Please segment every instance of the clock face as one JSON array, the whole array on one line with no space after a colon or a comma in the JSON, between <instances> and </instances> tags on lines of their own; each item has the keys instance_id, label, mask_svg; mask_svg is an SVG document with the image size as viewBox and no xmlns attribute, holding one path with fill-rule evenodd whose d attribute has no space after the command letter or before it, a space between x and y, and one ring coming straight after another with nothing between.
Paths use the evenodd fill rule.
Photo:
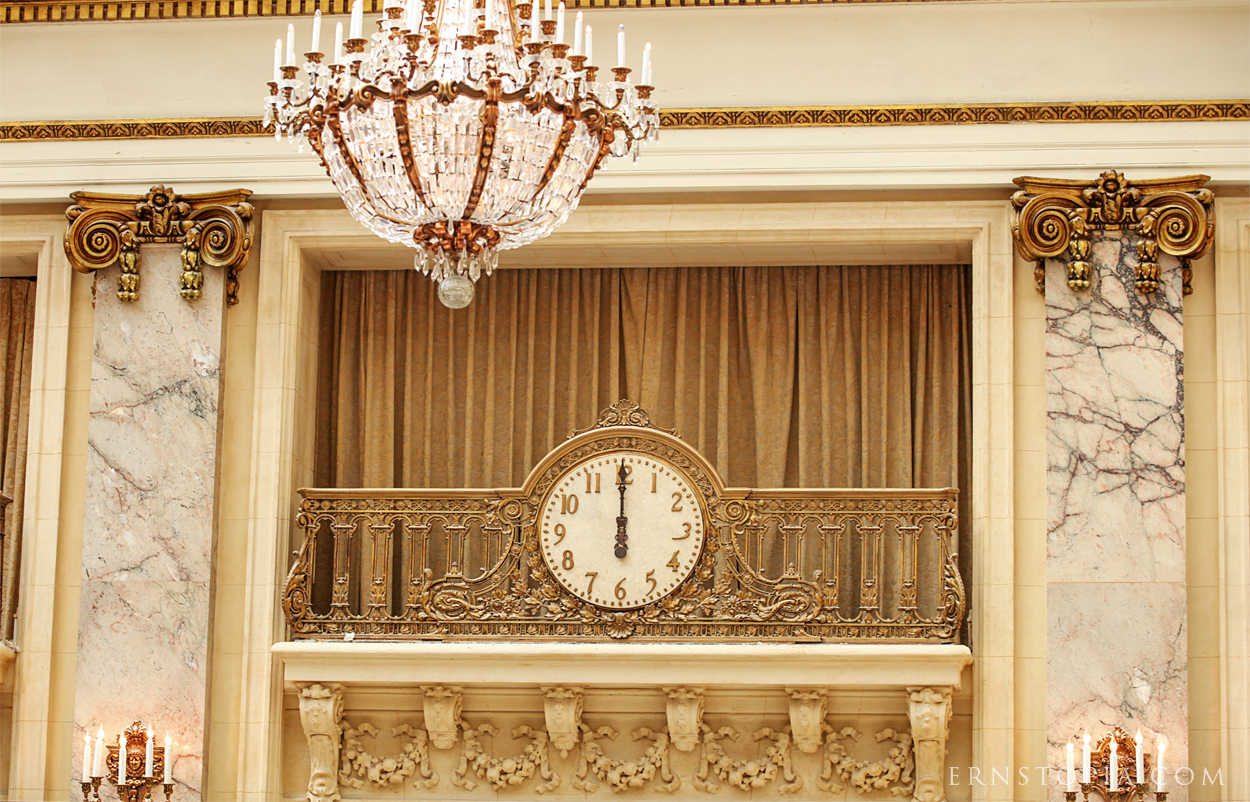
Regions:
<instances>
[{"instance_id":1,"label":"clock face","mask_svg":"<svg viewBox=\"0 0 1250 802\"><path fill-rule=\"evenodd\" d=\"M539 538L543 560L563 587L582 600L607 609L633 609L655 602L673 592L693 571L702 552L705 534L702 500L685 474L668 462L653 455L628 451L602 453L568 470L554 482L541 510ZM618 517L622 516L622 486L624 490L624 550L618 549ZM626 482L619 482L622 465Z\"/></svg>"}]
</instances>

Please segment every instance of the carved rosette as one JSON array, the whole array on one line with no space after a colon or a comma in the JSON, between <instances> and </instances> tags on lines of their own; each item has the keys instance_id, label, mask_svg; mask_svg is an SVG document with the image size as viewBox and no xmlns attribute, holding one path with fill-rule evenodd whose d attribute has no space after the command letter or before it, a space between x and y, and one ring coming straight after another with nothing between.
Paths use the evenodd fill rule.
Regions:
<instances>
[{"instance_id":1,"label":"carved rosette","mask_svg":"<svg viewBox=\"0 0 1250 802\"><path fill-rule=\"evenodd\" d=\"M119 263L118 298L124 301L137 300L140 289L139 252L141 244L154 243L180 244L183 269L180 278L180 296L189 301L201 298L204 266L226 269L226 300L231 306L238 302L238 274L246 262L250 251L253 208L247 200L252 193L248 190L179 195L163 185L153 186L146 195L126 195L80 192L70 194L75 203L65 212L70 223L65 235L64 248L74 269L88 273Z\"/></svg>"},{"instance_id":2,"label":"carved rosette","mask_svg":"<svg viewBox=\"0 0 1250 802\"><path fill-rule=\"evenodd\" d=\"M1180 259L1184 295L1191 294L1192 260L1202 257L1214 238L1213 193L1203 187L1210 177L1201 175L1130 182L1116 170L1107 170L1093 182L1027 177L1013 179L1022 188L1011 197L1015 213L1012 232L1021 257L1036 262L1034 277L1039 292L1044 292L1044 259L1067 255L1069 288L1077 291L1089 289L1091 269L1088 260L1093 231L1131 231L1139 236L1135 289L1142 294L1154 293L1159 283L1158 252L1162 252Z\"/></svg>"}]
</instances>

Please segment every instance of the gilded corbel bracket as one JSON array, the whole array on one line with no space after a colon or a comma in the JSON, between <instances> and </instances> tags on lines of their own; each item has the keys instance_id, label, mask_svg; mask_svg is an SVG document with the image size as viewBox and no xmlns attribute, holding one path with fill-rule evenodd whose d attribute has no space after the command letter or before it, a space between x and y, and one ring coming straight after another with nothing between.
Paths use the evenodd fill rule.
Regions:
<instances>
[{"instance_id":1,"label":"gilded corbel bracket","mask_svg":"<svg viewBox=\"0 0 1250 802\"><path fill-rule=\"evenodd\" d=\"M1191 295L1192 261L1205 253L1214 239L1213 192L1203 187L1210 177L1199 175L1131 182L1116 170L1107 170L1092 182L1019 176L1013 182L1022 188L1011 197L1015 212L1012 229L1017 251L1023 258L1036 262L1034 277L1037 290L1044 294L1045 278L1044 259L1068 254L1068 285L1074 292L1090 288L1091 267L1088 261L1092 233L1098 231L1131 231L1139 236L1135 286L1138 293L1149 294L1157 290L1159 281L1158 251L1180 259L1184 295Z\"/></svg>"},{"instance_id":2,"label":"gilded corbel bracket","mask_svg":"<svg viewBox=\"0 0 1250 802\"><path fill-rule=\"evenodd\" d=\"M700 687L667 687L663 689L666 696L666 710L668 726L669 741L678 751L691 752L700 743L703 726L704 700L704 689Z\"/></svg>"},{"instance_id":3,"label":"gilded corbel bracket","mask_svg":"<svg viewBox=\"0 0 1250 802\"><path fill-rule=\"evenodd\" d=\"M307 790L307 802L339 802L338 774L342 729L343 703L343 686L336 684L309 684L301 688L299 698L300 719L308 744L310 759L310 777Z\"/></svg>"},{"instance_id":4,"label":"gilded corbel bracket","mask_svg":"<svg viewBox=\"0 0 1250 802\"><path fill-rule=\"evenodd\" d=\"M917 802L944 802L945 798L943 781L949 725L952 712L951 696L953 691L949 685L933 688L908 687L908 708L915 761L915 787L913 799Z\"/></svg>"},{"instance_id":5,"label":"gilded corbel bracket","mask_svg":"<svg viewBox=\"0 0 1250 802\"><path fill-rule=\"evenodd\" d=\"M567 756L568 752L578 747L583 707L583 688L575 686L543 686L542 690L544 697L544 707L547 732L550 744L559 750L561 757Z\"/></svg>"},{"instance_id":6,"label":"gilded corbel bracket","mask_svg":"<svg viewBox=\"0 0 1250 802\"><path fill-rule=\"evenodd\" d=\"M241 189L223 192L179 195L166 186L153 186L145 196L79 192L70 194L75 204L67 209L68 226L63 244L71 265L80 272L93 272L119 262L118 299L131 302L139 298L139 250L141 244L156 243L182 244L182 270L179 295L188 301L202 297L203 266L226 269L226 295L229 306L238 303L238 274L247 261L251 245L252 205L247 201L252 191Z\"/></svg>"},{"instance_id":7,"label":"gilded corbel bracket","mask_svg":"<svg viewBox=\"0 0 1250 802\"><path fill-rule=\"evenodd\" d=\"M803 753L814 753L822 746L824 738L825 722L827 711L827 696L825 690L817 689L787 688L792 741Z\"/></svg>"},{"instance_id":8,"label":"gilded corbel bracket","mask_svg":"<svg viewBox=\"0 0 1250 802\"><path fill-rule=\"evenodd\" d=\"M439 749L449 749L455 746L459 736L462 707L462 688L458 686L432 685L434 686L422 686L425 729L433 745Z\"/></svg>"}]
</instances>

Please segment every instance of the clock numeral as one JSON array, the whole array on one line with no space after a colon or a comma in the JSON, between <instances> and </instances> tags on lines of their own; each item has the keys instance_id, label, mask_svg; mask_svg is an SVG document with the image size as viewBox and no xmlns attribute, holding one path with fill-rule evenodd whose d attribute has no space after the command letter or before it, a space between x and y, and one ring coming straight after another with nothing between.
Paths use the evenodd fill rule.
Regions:
<instances>
[{"instance_id":1,"label":"clock numeral","mask_svg":"<svg viewBox=\"0 0 1250 802\"><path fill-rule=\"evenodd\" d=\"M674 572L678 572L680 570L679 555L680 551L675 551L671 559L666 563L666 567L670 567Z\"/></svg>"},{"instance_id":2,"label":"clock numeral","mask_svg":"<svg viewBox=\"0 0 1250 802\"><path fill-rule=\"evenodd\" d=\"M557 523L555 526L554 531L557 536L557 540L552 543L553 546L559 544L565 537L567 533L566 528L563 524Z\"/></svg>"},{"instance_id":3,"label":"clock numeral","mask_svg":"<svg viewBox=\"0 0 1250 802\"><path fill-rule=\"evenodd\" d=\"M645 580L651 584L651 588L649 589L648 594L653 593L658 585L657 581L653 578L654 570L651 570L646 573Z\"/></svg>"},{"instance_id":4,"label":"clock numeral","mask_svg":"<svg viewBox=\"0 0 1250 802\"><path fill-rule=\"evenodd\" d=\"M585 493L601 493L601 477L600 473L593 474L593 491L592 488L592 475L587 471L586 478L586 488Z\"/></svg>"},{"instance_id":5,"label":"clock numeral","mask_svg":"<svg viewBox=\"0 0 1250 802\"><path fill-rule=\"evenodd\" d=\"M619 484L632 484L632 465L625 463L623 466L626 477L626 479Z\"/></svg>"},{"instance_id":6,"label":"clock numeral","mask_svg":"<svg viewBox=\"0 0 1250 802\"><path fill-rule=\"evenodd\" d=\"M590 578L590 583L589 583L586 591L587 595L591 594L593 590L593 585L596 578L597 578L598 572L588 572L584 575Z\"/></svg>"},{"instance_id":7,"label":"clock numeral","mask_svg":"<svg viewBox=\"0 0 1250 802\"><path fill-rule=\"evenodd\" d=\"M657 473L653 471L652 476L652 488L651 492L656 494L657 490Z\"/></svg>"},{"instance_id":8,"label":"clock numeral","mask_svg":"<svg viewBox=\"0 0 1250 802\"><path fill-rule=\"evenodd\" d=\"M674 502L671 508L671 511L676 512L683 512L683 507L681 502L682 498L682 494L678 491L673 493Z\"/></svg>"},{"instance_id":9,"label":"clock numeral","mask_svg":"<svg viewBox=\"0 0 1250 802\"><path fill-rule=\"evenodd\" d=\"M691 526L691 522L683 522L682 524L684 532L682 536L671 538L674 540L682 540L686 539L690 537L692 533Z\"/></svg>"},{"instance_id":10,"label":"clock numeral","mask_svg":"<svg viewBox=\"0 0 1250 802\"><path fill-rule=\"evenodd\" d=\"M622 587L626 579L622 578L615 587L614 590L615 597L619 600L625 599L627 595L627 591Z\"/></svg>"},{"instance_id":11,"label":"clock numeral","mask_svg":"<svg viewBox=\"0 0 1250 802\"><path fill-rule=\"evenodd\" d=\"M579 497L574 494L561 494L561 514L574 514L578 511Z\"/></svg>"},{"instance_id":12,"label":"clock numeral","mask_svg":"<svg viewBox=\"0 0 1250 802\"><path fill-rule=\"evenodd\" d=\"M561 563L563 570L572 570L574 567L574 558L571 550L564 550Z\"/></svg>"}]
</instances>

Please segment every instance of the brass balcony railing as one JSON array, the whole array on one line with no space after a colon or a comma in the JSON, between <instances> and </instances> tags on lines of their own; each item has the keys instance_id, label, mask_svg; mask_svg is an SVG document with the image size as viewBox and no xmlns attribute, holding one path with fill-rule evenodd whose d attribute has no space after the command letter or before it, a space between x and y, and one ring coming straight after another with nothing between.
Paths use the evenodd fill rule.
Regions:
<instances>
[{"instance_id":1,"label":"brass balcony railing","mask_svg":"<svg viewBox=\"0 0 1250 802\"><path fill-rule=\"evenodd\" d=\"M283 607L294 638L424 639L431 638L606 638L828 641L957 642L966 604L957 558L957 489L725 489L713 469L675 436L636 426L615 426L580 433L541 462L522 488L505 490L420 490L304 489L297 521L305 536L284 590ZM537 523L547 494L577 460L623 448L651 453L681 468L701 496L708 535L691 575L669 595L634 610L605 609L568 594L542 560Z\"/></svg>"}]
</instances>

